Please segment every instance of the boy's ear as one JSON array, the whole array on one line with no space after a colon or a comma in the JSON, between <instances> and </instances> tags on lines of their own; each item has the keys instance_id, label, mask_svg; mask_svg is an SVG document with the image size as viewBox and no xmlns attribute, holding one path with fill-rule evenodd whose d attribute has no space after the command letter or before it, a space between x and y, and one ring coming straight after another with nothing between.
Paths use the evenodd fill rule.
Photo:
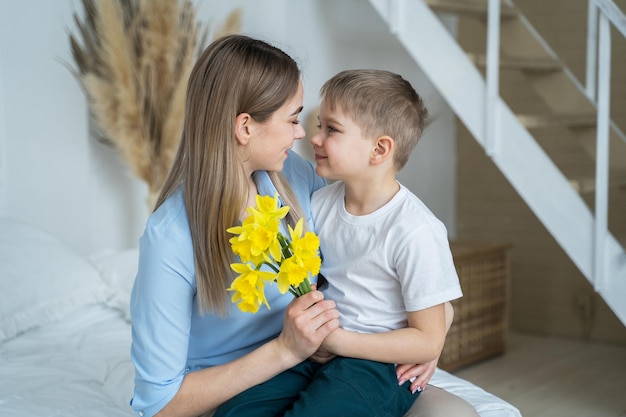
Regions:
<instances>
[{"instance_id":1,"label":"boy's ear","mask_svg":"<svg viewBox=\"0 0 626 417\"><path fill-rule=\"evenodd\" d=\"M247 113L241 113L236 117L235 124L235 136L239 144L243 146L247 145L250 139L251 133L251 123L252 117Z\"/></svg>"},{"instance_id":2,"label":"boy's ear","mask_svg":"<svg viewBox=\"0 0 626 417\"><path fill-rule=\"evenodd\" d=\"M394 140L389 136L386 135L378 137L374 142L373 150L371 154L370 159L371 164L376 165L380 164L388 159L392 156L395 146Z\"/></svg>"}]
</instances>

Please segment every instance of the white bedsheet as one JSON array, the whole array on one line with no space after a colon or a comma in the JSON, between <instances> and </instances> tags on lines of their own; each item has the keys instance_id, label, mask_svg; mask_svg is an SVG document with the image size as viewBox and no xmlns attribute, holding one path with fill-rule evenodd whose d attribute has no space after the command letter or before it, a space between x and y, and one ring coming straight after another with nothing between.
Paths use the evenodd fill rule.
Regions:
<instances>
[{"instance_id":1,"label":"white bedsheet","mask_svg":"<svg viewBox=\"0 0 626 417\"><path fill-rule=\"evenodd\" d=\"M438 368L431 379L430 384L446 390L464 399L472 405L482 417L522 417L520 411L515 407L496 396L469 382L453 375Z\"/></svg>"},{"instance_id":2,"label":"white bedsheet","mask_svg":"<svg viewBox=\"0 0 626 417\"><path fill-rule=\"evenodd\" d=\"M75 417L116 417L135 416L128 404L132 394L134 372L129 358L130 340L130 328L117 311L102 305L92 305L81 308L60 321L33 330L0 344L0 416L13 417Z\"/></svg>"}]
</instances>

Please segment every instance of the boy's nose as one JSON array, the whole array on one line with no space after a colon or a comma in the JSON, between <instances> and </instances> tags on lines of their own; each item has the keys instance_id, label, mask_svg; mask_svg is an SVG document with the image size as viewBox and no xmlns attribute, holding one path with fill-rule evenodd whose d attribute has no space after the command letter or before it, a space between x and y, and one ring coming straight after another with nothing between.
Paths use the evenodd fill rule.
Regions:
<instances>
[{"instance_id":1,"label":"boy's nose","mask_svg":"<svg viewBox=\"0 0 626 417\"><path fill-rule=\"evenodd\" d=\"M314 145L318 146L321 144L320 137L320 133L319 131L312 135L310 141L312 145Z\"/></svg>"}]
</instances>

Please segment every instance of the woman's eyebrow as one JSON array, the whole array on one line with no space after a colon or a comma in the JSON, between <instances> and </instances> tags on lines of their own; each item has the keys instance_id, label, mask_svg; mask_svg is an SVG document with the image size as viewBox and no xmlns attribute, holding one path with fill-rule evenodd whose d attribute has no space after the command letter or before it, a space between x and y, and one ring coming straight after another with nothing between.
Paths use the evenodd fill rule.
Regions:
<instances>
[{"instance_id":1,"label":"woman's eyebrow","mask_svg":"<svg viewBox=\"0 0 626 417\"><path fill-rule=\"evenodd\" d=\"M295 112L290 115L293 116L297 115L301 113L303 109L303 106L300 106Z\"/></svg>"}]
</instances>

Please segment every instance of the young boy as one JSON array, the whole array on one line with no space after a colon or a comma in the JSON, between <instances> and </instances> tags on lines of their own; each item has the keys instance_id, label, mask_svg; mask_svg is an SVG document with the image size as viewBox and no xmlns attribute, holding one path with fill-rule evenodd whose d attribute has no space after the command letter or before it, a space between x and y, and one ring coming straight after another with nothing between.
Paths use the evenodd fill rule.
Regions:
<instances>
[{"instance_id":1,"label":"young boy","mask_svg":"<svg viewBox=\"0 0 626 417\"><path fill-rule=\"evenodd\" d=\"M316 231L320 237L323 260L319 283L327 298L335 300L340 314L341 327L327 336L319 354L322 361L308 360L262 384L249 389L220 407L214 416L351 417L402 417L411 406L419 394L410 390L409 380L399 385L394 364L426 364L440 355L447 331L443 304L462 295L449 247L445 228L418 198L397 182L395 175L405 164L423 129L427 111L410 84L397 75L385 71L357 70L339 73L323 86L320 113L320 132L312 138L319 175L340 181L320 189L313 195L312 208ZM469 405L453 415L476 415ZM431 406L426 412L441 415ZM327 354L338 355L329 362ZM321 275L328 283L322 284Z\"/></svg>"},{"instance_id":2,"label":"young boy","mask_svg":"<svg viewBox=\"0 0 626 417\"><path fill-rule=\"evenodd\" d=\"M317 191L313 196L312 207L315 229L320 238L323 258L321 273L329 283L322 288L327 298L335 300L340 314L340 327L326 338L322 348L338 356L352 385L367 387L366 394L398 401L395 408L385 403L384 408L403 416L416 398L405 385L399 388L393 364L430 362L441 354L446 332L443 304L462 295L444 226L418 198L396 180L396 174L405 165L423 130L427 111L421 99L409 83L397 74L378 70L352 70L339 73L324 84L321 91L320 130L311 140L315 151L316 171L320 176L338 181Z\"/></svg>"}]
</instances>

